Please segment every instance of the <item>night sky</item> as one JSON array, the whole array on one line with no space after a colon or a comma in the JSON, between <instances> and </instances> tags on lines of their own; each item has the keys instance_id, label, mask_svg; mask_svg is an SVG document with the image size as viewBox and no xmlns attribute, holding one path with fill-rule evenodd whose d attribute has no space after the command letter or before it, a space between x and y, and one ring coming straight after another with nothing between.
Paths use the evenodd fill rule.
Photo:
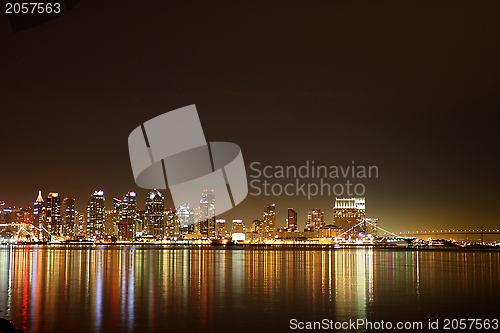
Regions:
<instances>
[{"instance_id":1,"label":"night sky","mask_svg":"<svg viewBox=\"0 0 500 333\"><path fill-rule=\"evenodd\" d=\"M378 165L380 178L365 181L368 216L379 217L379 225L392 231L456 228L498 228L498 146L500 94L500 5L499 1L401 2L360 2L314 1L292 2L232 2L212 4L205 1L82 1L65 15L37 27L13 34L5 14L0 14L0 141L2 152L0 167L0 198L9 206L31 206L39 190L59 192L62 197L76 197L78 210L83 211L93 190L104 189L109 209L113 198L135 189L141 197L139 208L143 209L146 191L135 186L129 159L127 141L129 133L146 120L180 107L196 103L207 141L229 141L240 145L249 175L249 163L257 161L265 165L302 165L307 160L326 165ZM263 205L276 202L278 226L283 226L288 206L297 209L300 229L306 226L307 211L317 207L325 211L325 221L330 224L334 195L310 198L250 196L237 207L220 216L228 219L243 218L248 227L254 218L262 218ZM168 207L172 201L168 191L163 191Z\"/></svg>"}]
</instances>

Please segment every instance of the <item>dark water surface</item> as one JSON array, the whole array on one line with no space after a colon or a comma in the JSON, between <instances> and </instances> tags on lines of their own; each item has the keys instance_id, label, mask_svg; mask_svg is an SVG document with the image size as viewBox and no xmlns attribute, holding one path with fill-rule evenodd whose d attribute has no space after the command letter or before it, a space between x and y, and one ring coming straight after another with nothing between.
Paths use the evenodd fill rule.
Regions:
<instances>
[{"instance_id":1,"label":"dark water surface","mask_svg":"<svg viewBox=\"0 0 500 333\"><path fill-rule=\"evenodd\" d=\"M319 321L325 318L336 321L367 319L371 321L420 321L425 323L421 332L427 331L428 319L439 320L466 318L487 319L500 318L500 252L489 250L426 250L366 248L276 247L150 246L0 246L0 316L12 320L16 326L28 332L211 332L216 331L255 332L275 332L290 331L290 319L301 321Z\"/></svg>"}]
</instances>

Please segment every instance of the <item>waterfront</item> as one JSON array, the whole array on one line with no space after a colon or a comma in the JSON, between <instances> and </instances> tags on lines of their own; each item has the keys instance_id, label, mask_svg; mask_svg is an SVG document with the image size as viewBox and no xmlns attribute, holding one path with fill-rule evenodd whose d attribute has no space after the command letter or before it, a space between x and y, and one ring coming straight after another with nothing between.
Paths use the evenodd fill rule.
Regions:
<instances>
[{"instance_id":1,"label":"waterfront","mask_svg":"<svg viewBox=\"0 0 500 333\"><path fill-rule=\"evenodd\" d=\"M498 318L500 289L500 251L493 250L348 248L281 246L111 246L0 246L0 316L12 320L14 324L28 332L146 332L215 331L232 330L247 332L289 330L289 320L313 321L325 318L339 321L363 318L388 321L426 321L437 318Z\"/></svg>"}]
</instances>

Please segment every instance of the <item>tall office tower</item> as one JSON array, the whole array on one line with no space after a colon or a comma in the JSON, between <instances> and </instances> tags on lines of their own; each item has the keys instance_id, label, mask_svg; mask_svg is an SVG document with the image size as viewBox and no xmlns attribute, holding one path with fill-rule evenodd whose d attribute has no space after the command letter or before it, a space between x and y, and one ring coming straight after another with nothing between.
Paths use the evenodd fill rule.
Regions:
<instances>
[{"instance_id":1,"label":"tall office tower","mask_svg":"<svg viewBox=\"0 0 500 333\"><path fill-rule=\"evenodd\" d=\"M317 231L320 229L325 227L324 216L324 212L316 208L309 212L308 213L308 220L306 226L306 231Z\"/></svg>"},{"instance_id":2,"label":"tall office tower","mask_svg":"<svg viewBox=\"0 0 500 333\"><path fill-rule=\"evenodd\" d=\"M136 222L137 208L136 193L133 191L129 191L123 198L123 199L119 205L119 211L120 221L118 224L118 238L122 240L131 240L135 237L136 229Z\"/></svg>"},{"instance_id":3,"label":"tall office tower","mask_svg":"<svg viewBox=\"0 0 500 333\"><path fill-rule=\"evenodd\" d=\"M134 223L136 215L137 209L136 193L134 191L130 191L124 196L122 201L119 206L120 220L122 222Z\"/></svg>"},{"instance_id":4,"label":"tall office tower","mask_svg":"<svg viewBox=\"0 0 500 333\"><path fill-rule=\"evenodd\" d=\"M113 211L119 214L120 213L121 203L122 205L122 200L118 198L114 197L113 200Z\"/></svg>"},{"instance_id":5,"label":"tall office tower","mask_svg":"<svg viewBox=\"0 0 500 333\"><path fill-rule=\"evenodd\" d=\"M292 232L296 230L297 230L297 212L292 208L288 208L288 217L286 221L286 227L287 231Z\"/></svg>"},{"instance_id":6,"label":"tall office tower","mask_svg":"<svg viewBox=\"0 0 500 333\"><path fill-rule=\"evenodd\" d=\"M276 207L275 203L270 204L264 207L263 220L263 237L266 238L271 239L269 238L274 238L276 231Z\"/></svg>"},{"instance_id":7,"label":"tall office tower","mask_svg":"<svg viewBox=\"0 0 500 333\"><path fill-rule=\"evenodd\" d=\"M245 233L246 229L242 219L233 219L232 222L232 228L231 232L232 234L237 233Z\"/></svg>"},{"instance_id":8,"label":"tall office tower","mask_svg":"<svg viewBox=\"0 0 500 333\"><path fill-rule=\"evenodd\" d=\"M64 235L70 238L74 238L76 234L76 227L75 218L76 220L75 199L73 198L65 198L63 201L62 218L64 229Z\"/></svg>"},{"instance_id":9,"label":"tall office tower","mask_svg":"<svg viewBox=\"0 0 500 333\"><path fill-rule=\"evenodd\" d=\"M148 195L146 199L146 206L145 219L143 227L143 234L145 234L157 237L162 237L165 233L165 217L164 213L165 209L164 204L164 198L158 190L154 189Z\"/></svg>"},{"instance_id":10,"label":"tall office tower","mask_svg":"<svg viewBox=\"0 0 500 333\"><path fill-rule=\"evenodd\" d=\"M191 208L189 204L185 204L180 206L177 208L177 214L179 221L180 227L180 231L181 235L194 233L194 225L195 213L194 209Z\"/></svg>"},{"instance_id":11,"label":"tall office tower","mask_svg":"<svg viewBox=\"0 0 500 333\"><path fill-rule=\"evenodd\" d=\"M213 190L203 190L200 201L200 205L198 209L198 217L197 221L198 225L198 232L203 236L210 238L215 238L215 214L216 216L215 207L215 196Z\"/></svg>"},{"instance_id":12,"label":"tall office tower","mask_svg":"<svg viewBox=\"0 0 500 333\"><path fill-rule=\"evenodd\" d=\"M122 200L118 198L114 197L113 200L113 210L112 208L113 213L112 224L113 222L113 227L112 227L114 231L112 234L113 235L117 235L118 231L118 224L120 221L120 213L122 205Z\"/></svg>"},{"instance_id":13,"label":"tall office tower","mask_svg":"<svg viewBox=\"0 0 500 333\"><path fill-rule=\"evenodd\" d=\"M349 198L336 198L335 205L333 208L333 225L343 228L344 232L351 230L345 234L344 235L348 237L356 237L359 231L358 228L354 228L353 227L366 218L365 198L357 197L353 197ZM354 229L350 230L352 228Z\"/></svg>"},{"instance_id":14,"label":"tall office tower","mask_svg":"<svg viewBox=\"0 0 500 333\"><path fill-rule=\"evenodd\" d=\"M62 236L63 232L62 228L61 211L61 199L58 193L52 192L48 194L46 202L46 216L45 227L50 233L53 237L57 237Z\"/></svg>"},{"instance_id":15,"label":"tall office tower","mask_svg":"<svg viewBox=\"0 0 500 333\"><path fill-rule=\"evenodd\" d=\"M226 220L224 219L216 219L215 230L215 238L218 239L222 239L227 237L228 235L227 236Z\"/></svg>"},{"instance_id":16,"label":"tall office tower","mask_svg":"<svg viewBox=\"0 0 500 333\"><path fill-rule=\"evenodd\" d=\"M136 211L135 224L135 229L136 235L146 235L145 229L146 217L146 211L144 210L138 210Z\"/></svg>"},{"instance_id":17,"label":"tall office tower","mask_svg":"<svg viewBox=\"0 0 500 333\"><path fill-rule=\"evenodd\" d=\"M85 215L76 211L75 214L75 232L77 237L83 237L83 236L85 232Z\"/></svg>"},{"instance_id":18,"label":"tall office tower","mask_svg":"<svg viewBox=\"0 0 500 333\"><path fill-rule=\"evenodd\" d=\"M171 209L168 210L164 212L165 218L165 225L164 234L159 236L160 238L175 239L179 238L180 236L180 227L178 215L177 215L175 210Z\"/></svg>"},{"instance_id":19,"label":"tall office tower","mask_svg":"<svg viewBox=\"0 0 500 333\"><path fill-rule=\"evenodd\" d=\"M117 224L119 221L119 216L118 212L116 212L114 208L110 210L106 210L105 212L105 216L104 231L105 235L116 235L117 233Z\"/></svg>"},{"instance_id":20,"label":"tall office tower","mask_svg":"<svg viewBox=\"0 0 500 333\"><path fill-rule=\"evenodd\" d=\"M44 225L45 215L45 204L41 191L39 191L36 201L34 202L33 213L33 225L36 227L40 227L38 226Z\"/></svg>"},{"instance_id":21,"label":"tall office tower","mask_svg":"<svg viewBox=\"0 0 500 333\"><path fill-rule=\"evenodd\" d=\"M122 222L118 222L116 228L117 226L117 239L121 241L133 241L135 238L136 233L135 230L135 225L134 223Z\"/></svg>"},{"instance_id":22,"label":"tall office tower","mask_svg":"<svg viewBox=\"0 0 500 333\"><path fill-rule=\"evenodd\" d=\"M101 190L96 190L89 201L88 200L87 211L86 232L88 237L98 239L102 238L104 235L105 209L105 201L104 192Z\"/></svg>"}]
</instances>

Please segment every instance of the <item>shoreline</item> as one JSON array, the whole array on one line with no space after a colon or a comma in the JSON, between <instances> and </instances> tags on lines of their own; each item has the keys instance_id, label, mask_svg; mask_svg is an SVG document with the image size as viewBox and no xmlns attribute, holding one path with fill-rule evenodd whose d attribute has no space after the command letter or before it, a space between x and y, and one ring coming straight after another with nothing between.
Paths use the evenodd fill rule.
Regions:
<instances>
[{"instance_id":1,"label":"shoreline","mask_svg":"<svg viewBox=\"0 0 500 333\"><path fill-rule=\"evenodd\" d=\"M5 247L16 247L65 248L87 248L110 247L139 247L142 249L152 248L156 249L195 248L214 249L239 250L251 248L265 248L269 249L290 248L302 248L332 250L353 249L395 249L409 251L424 251L441 250L464 251L500 251L500 246L470 246L466 247L454 246L407 246L385 245L361 244L196 244L180 243L172 244L150 243L95 243L67 244L63 243L43 244L0 244L0 248Z\"/></svg>"}]
</instances>

